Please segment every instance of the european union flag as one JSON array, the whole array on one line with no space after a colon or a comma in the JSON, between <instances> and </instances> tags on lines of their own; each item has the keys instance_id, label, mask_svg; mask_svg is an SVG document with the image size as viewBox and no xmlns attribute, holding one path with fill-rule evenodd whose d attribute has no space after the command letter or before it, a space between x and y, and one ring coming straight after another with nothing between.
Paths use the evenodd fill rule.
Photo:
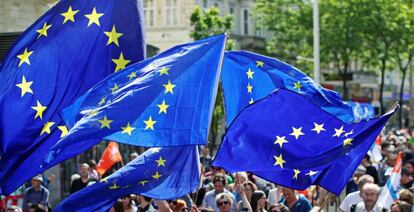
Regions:
<instances>
[{"instance_id":1,"label":"european union flag","mask_svg":"<svg viewBox=\"0 0 414 212\"><path fill-rule=\"evenodd\" d=\"M89 148L102 139L117 141L121 143L143 146L173 146L206 143L215 98L217 91L220 72L220 66L224 52L226 36L222 34L172 48L156 56L128 67L121 72L113 74L99 83L81 97L72 105L64 109L63 116L66 123L71 129L65 137L54 146L46 161L59 160L71 157Z\"/></svg>"},{"instance_id":2,"label":"european union flag","mask_svg":"<svg viewBox=\"0 0 414 212\"><path fill-rule=\"evenodd\" d=\"M123 69L126 65L143 60L145 55L144 40L142 22L142 9L136 0L108 0L102 1L62 0L40 18L23 33L10 50L0 69L0 190L0 194L9 194L33 176L52 166L39 167L43 157L58 140L66 134L68 130L58 113L62 109L110 73Z\"/></svg>"},{"instance_id":3,"label":"european union flag","mask_svg":"<svg viewBox=\"0 0 414 212\"><path fill-rule=\"evenodd\" d=\"M279 60L261 55L245 51L229 51L225 53L221 78L224 92L224 97L226 113L226 121L227 127L243 108L257 100L265 97L278 88L284 88L302 94L312 102L320 107L324 110L336 116L346 122L354 122L352 107L341 100L340 95L334 91L326 89L317 84L309 77L296 68Z\"/></svg>"},{"instance_id":4,"label":"european union flag","mask_svg":"<svg viewBox=\"0 0 414 212\"><path fill-rule=\"evenodd\" d=\"M281 88L265 98L245 108L235 119L226 133L213 165L225 168L228 172L249 171L265 179L286 187L302 190L313 184L318 184L336 195L340 193L370 148L383 127L396 109L378 118L357 123L347 124L323 110L311 102L304 96L292 91Z\"/></svg>"},{"instance_id":5,"label":"european union flag","mask_svg":"<svg viewBox=\"0 0 414 212\"><path fill-rule=\"evenodd\" d=\"M157 199L175 199L191 192L198 188L200 176L200 167L197 146L188 146L155 148L151 148L137 158L106 178L73 194L61 202L55 209L55 211L93 211L100 208L104 205L109 205L121 196L129 194L138 194Z\"/></svg>"}]
</instances>

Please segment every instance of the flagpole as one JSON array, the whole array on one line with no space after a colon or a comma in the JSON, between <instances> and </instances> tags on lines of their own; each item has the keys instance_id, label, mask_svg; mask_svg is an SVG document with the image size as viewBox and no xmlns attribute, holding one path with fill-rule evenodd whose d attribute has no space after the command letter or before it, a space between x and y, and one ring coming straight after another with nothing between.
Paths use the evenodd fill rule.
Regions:
<instances>
[{"instance_id":1,"label":"flagpole","mask_svg":"<svg viewBox=\"0 0 414 212\"><path fill-rule=\"evenodd\" d=\"M319 31L319 9L318 0L313 0L313 47L314 75L314 81L318 84L320 84L320 50Z\"/></svg>"}]
</instances>

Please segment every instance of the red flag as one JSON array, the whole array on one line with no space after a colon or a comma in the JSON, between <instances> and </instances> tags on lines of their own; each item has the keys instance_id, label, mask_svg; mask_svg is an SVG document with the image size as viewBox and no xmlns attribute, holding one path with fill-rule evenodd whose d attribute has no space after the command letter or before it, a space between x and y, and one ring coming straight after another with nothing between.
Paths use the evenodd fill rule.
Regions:
<instances>
[{"instance_id":1,"label":"red flag","mask_svg":"<svg viewBox=\"0 0 414 212\"><path fill-rule=\"evenodd\" d=\"M103 153L101 158L98 164L96 169L100 176L101 176L106 172L116 163L122 160L122 157L119 151L118 144L115 142L110 142L109 144Z\"/></svg>"}]
</instances>

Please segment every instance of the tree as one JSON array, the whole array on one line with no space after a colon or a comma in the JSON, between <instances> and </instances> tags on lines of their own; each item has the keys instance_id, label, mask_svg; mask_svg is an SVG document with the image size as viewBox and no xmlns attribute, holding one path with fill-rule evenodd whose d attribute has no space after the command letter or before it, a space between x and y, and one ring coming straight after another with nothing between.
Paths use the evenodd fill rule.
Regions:
<instances>
[{"instance_id":1,"label":"tree","mask_svg":"<svg viewBox=\"0 0 414 212\"><path fill-rule=\"evenodd\" d=\"M297 66L309 74L308 70L312 70L312 63L306 60L300 59L312 57L312 46L313 42L312 27L312 6L310 0L293 0L289 1L283 0L257 0L255 3L254 12L259 28L263 28L272 33L272 38L267 43L267 52L284 61Z\"/></svg>"},{"instance_id":2,"label":"tree","mask_svg":"<svg viewBox=\"0 0 414 212\"><path fill-rule=\"evenodd\" d=\"M393 25L398 26L394 31L395 38L393 38L395 41L391 48L391 52L392 56L396 61L398 67L402 74L399 97L400 104L404 104L403 101L403 95L407 71L409 68L412 62L414 54L414 20L411 18L414 17L414 2L410 0L411 1L396 1L395 6L397 9L396 15L393 19ZM399 127L402 128L402 111L400 108L398 119Z\"/></svg>"},{"instance_id":3,"label":"tree","mask_svg":"<svg viewBox=\"0 0 414 212\"><path fill-rule=\"evenodd\" d=\"M190 35L193 39L198 40L206 37L225 32L229 34L233 28L233 17L229 16L221 17L219 13L219 9L216 7L209 8L204 11L197 5L191 15L191 24L194 28L190 33ZM220 129L224 127L225 123L224 114L224 103L221 86L220 82L219 86L214 109L213 113L213 117L211 122L209 136L209 149L216 149L216 144L219 138ZM228 38L226 48L228 49L232 49L234 43Z\"/></svg>"}]
</instances>

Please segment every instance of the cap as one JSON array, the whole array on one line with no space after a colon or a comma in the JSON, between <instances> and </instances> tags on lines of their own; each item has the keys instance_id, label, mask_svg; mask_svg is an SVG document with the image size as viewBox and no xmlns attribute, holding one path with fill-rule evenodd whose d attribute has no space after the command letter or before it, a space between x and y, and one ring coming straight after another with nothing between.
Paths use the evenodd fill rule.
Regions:
<instances>
[{"instance_id":1,"label":"cap","mask_svg":"<svg viewBox=\"0 0 414 212\"><path fill-rule=\"evenodd\" d=\"M36 175L36 176L31 179L33 180L37 180L41 182L43 182L43 178L41 174L40 174Z\"/></svg>"}]
</instances>

